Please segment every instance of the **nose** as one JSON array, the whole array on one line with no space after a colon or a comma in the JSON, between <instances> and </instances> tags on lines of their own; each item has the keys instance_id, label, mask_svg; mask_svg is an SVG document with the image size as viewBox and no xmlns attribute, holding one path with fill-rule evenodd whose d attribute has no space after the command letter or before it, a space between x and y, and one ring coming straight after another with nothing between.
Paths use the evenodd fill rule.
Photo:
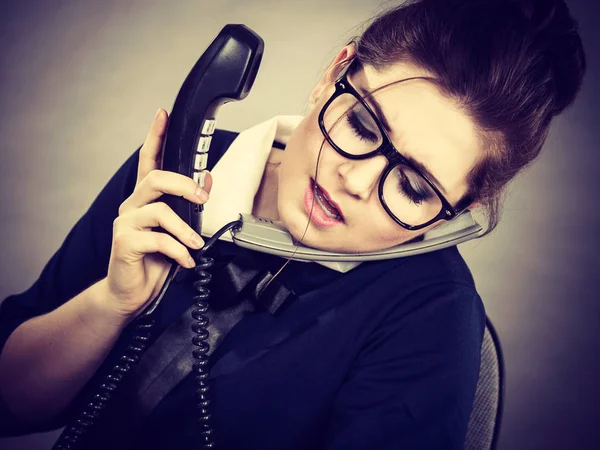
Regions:
<instances>
[{"instance_id":1,"label":"nose","mask_svg":"<svg viewBox=\"0 0 600 450\"><path fill-rule=\"evenodd\" d=\"M377 188L379 179L387 163L387 159L382 154L374 157L363 160L347 160L338 166L338 172L343 188L351 195L357 198L364 199L368 198L371 194L373 190Z\"/></svg>"}]
</instances>

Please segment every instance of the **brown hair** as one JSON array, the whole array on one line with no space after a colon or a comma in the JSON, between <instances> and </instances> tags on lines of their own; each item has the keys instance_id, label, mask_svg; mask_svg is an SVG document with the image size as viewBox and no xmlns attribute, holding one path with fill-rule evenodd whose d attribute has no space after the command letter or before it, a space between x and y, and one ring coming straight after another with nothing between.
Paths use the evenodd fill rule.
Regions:
<instances>
[{"instance_id":1,"label":"brown hair","mask_svg":"<svg viewBox=\"0 0 600 450\"><path fill-rule=\"evenodd\" d=\"M361 36L354 39L359 65L369 65L379 69L399 61L410 61L433 73L442 92L456 100L479 127L486 152L468 176L468 192L459 203L478 201L485 210L488 220L487 234L495 228L499 220L501 196L507 183L537 157L547 137L551 120L573 102L580 88L586 65L584 52L576 24L563 0L414 0L387 11L375 18Z\"/></svg>"}]
</instances>

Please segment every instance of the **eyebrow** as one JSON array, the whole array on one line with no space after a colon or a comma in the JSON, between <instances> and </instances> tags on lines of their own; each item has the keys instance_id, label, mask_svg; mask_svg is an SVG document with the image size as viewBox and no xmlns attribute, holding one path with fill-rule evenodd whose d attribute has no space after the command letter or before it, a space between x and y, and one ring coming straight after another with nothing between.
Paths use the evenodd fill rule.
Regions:
<instances>
[{"instance_id":1,"label":"eyebrow","mask_svg":"<svg viewBox=\"0 0 600 450\"><path fill-rule=\"evenodd\" d=\"M408 161L417 169L435 184L445 196L448 196L447 192L443 186L439 181L428 169L424 164L416 160L411 156L405 155L401 155Z\"/></svg>"},{"instance_id":2,"label":"eyebrow","mask_svg":"<svg viewBox=\"0 0 600 450\"><path fill-rule=\"evenodd\" d=\"M371 107L375 110L375 113L378 118L381 122L385 129L388 133L392 133L391 127L389 125L380 105L373 97L369 97L369 103L371 103ZM366 103L367 101L364 94L360 94L363 95L363 99Z\"/></svg>"},{"instance_id":3,"label":"eyebrow","mask_svg":"<svg viewBox=\"0 0 600 450\"><path fill-rule=\"evenodd\" d=\"M424 164L416 160L412 156L401 154L407 160L418 170L433 182L446 197L448 194L444 187L439 181ZM372 95L368 97L368 102L374 111L376 115L388 133L393 133L382 110L381 106ZM367 102L366 96L361 88L353 86L363 97L363 101ZM397 150L394 145L394 149L399 153Z\"/></svg>"}]
</instances>

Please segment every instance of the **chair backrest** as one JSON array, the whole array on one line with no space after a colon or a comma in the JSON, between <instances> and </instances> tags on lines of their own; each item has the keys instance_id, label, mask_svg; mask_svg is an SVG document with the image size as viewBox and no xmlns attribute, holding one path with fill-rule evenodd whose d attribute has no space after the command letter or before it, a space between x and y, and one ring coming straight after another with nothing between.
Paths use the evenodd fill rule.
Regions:
<instances>
[{"instance_id":1,"label":"chair backrest","mask_svg":"<svg viewBox=\"0 0 600 450\"><path fill-rule=\"evenodd\" d=\"M504 391L504 363L499 338L490 320L486 316L486 325L483 340L481 354L480 372L473 406L466 435L465 450L492 450L496 448L501 423Z\"/></svg>"}]
</instances>

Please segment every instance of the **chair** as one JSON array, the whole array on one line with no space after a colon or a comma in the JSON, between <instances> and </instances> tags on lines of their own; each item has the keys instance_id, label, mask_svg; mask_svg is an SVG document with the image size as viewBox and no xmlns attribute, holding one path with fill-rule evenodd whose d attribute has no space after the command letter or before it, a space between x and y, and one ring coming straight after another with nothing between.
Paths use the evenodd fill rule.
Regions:
<instances>
[{"instance_id":1,"label":"chair","mask_svg":"<svg viewBox=\"0 0 600 450\"><path fill-rule=\"evenodd\" d=\"M484 333L481 354L480 372L472 410L469 421L464 448L466 450L492 450L496 448L501 422L503 407L504 385L504 363L499 338L490 320L486 316L486 325Z\"/></svg>"}]
</instances>

